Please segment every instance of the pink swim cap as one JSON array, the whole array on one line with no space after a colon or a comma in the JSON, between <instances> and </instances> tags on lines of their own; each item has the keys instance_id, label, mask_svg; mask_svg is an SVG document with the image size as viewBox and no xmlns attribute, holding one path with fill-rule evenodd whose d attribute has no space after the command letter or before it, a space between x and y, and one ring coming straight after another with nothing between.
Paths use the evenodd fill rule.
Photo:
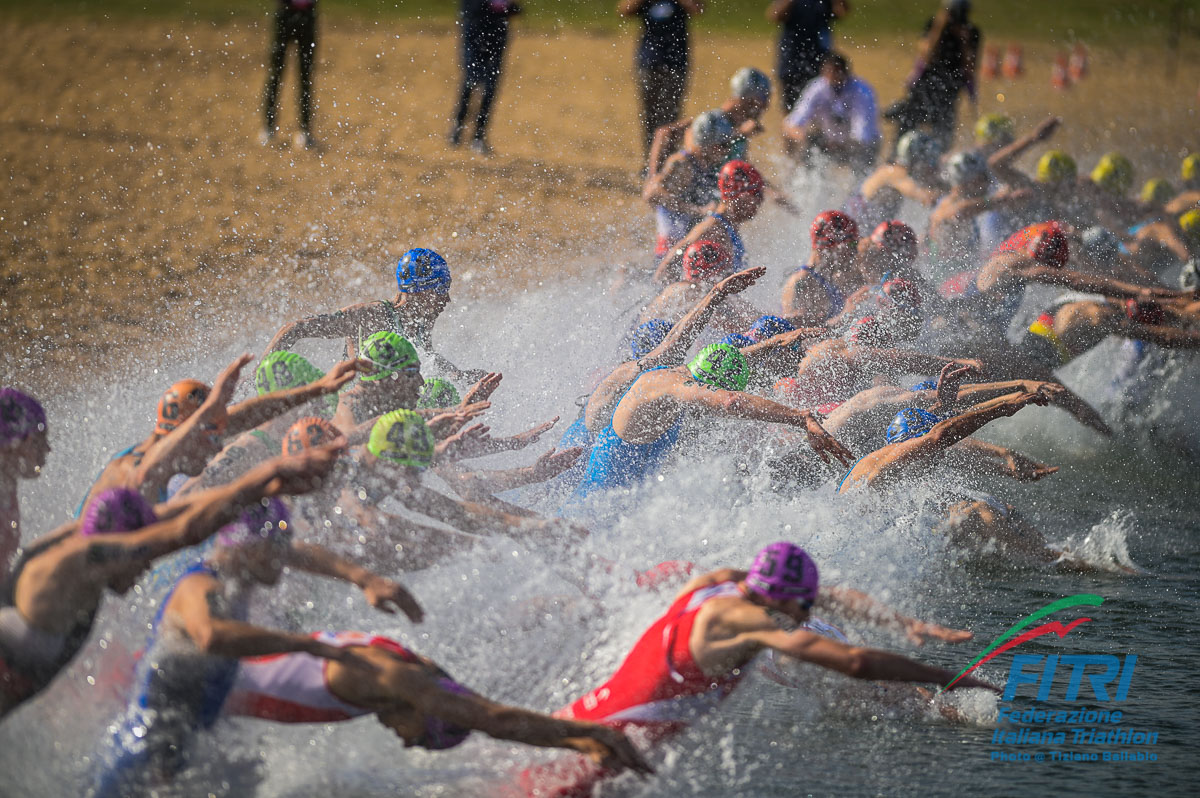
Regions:
<instances>
[{"instance_id":1,"label":"pink swim cap","mask_svg":"<svg viewBox=\"0 0 1200 798\"><path fill-rule=\"evenodd\" d=\"M766 598L781 601L794 600L811 603L816 602L819 579L817 565L803 549L790 542L780 541L767 546L758 553L745 580L748 589Z\"/></svg>"},{"instance_id":2,"label":"pink swim cap","mask_svg":"<svg viewBox=\"0 0 1200 798\"><path fill-rule=\"evenodd\" d=\"M124 488L112 488L99 493L88 505L83 513L80 534L85 536L136 531L157 522L158 519L151 505L136 491Z\"/></svg>"},{"instance_id":3,"label":"pink swim cap","mask_svg":"<svg viewBox=\"0 0 1200 798\"><path fill-rule=\"evenodd\" d=\"M289 526L290 515L286 506L278 497L273 497L268 500L252 505L245 510L236 522L227 525L218 532L218 542L224 547L239 547L269 541L277 541L284 544L290 543L292 534Z\"/></svg>"},{"instance_id":4,"label":"pink swim cap","mask_svg":"<svg viewBox=\"0 0 1200 798\"><path fill-rule=\"evenodd\" d=\"M0 445L25 439L36 431L45 431L47 422L45 411L37 400L22 391L8 387L0 388Z\"/></svg>"}]
</instances>

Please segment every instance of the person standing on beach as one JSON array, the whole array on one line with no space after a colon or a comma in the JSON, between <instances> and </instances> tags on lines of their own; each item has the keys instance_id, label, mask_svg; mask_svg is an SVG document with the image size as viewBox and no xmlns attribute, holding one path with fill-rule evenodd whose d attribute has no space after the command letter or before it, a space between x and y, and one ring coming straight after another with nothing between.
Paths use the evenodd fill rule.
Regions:
<instances>
[{"instance_id":1,"label":"person standing on beach","mask_svg":"<svg viewBox=\"0 0 1200 798\"><path fill-rule=\"evenodd\" d=\"M492 151L485 138L491 109L498 88L508 36L509 18L522 12L520 6L512 0L461 0L459 23L461 30L463 77L458 103L449 138L450 146L460 145L472 99L478 87L480 96L471 146L472 150L482 155L489 155Z\"/></svg>"},{"instance_id":2,"label":"person standing on beach","mask_svg":"<svg viewBox=\"0 0 1200 798\"><path fill-rule=\"evenodd\" d=\"M259 136L263 145L271 144L278 130L276 116L278 94L288 46L292 41L296 41L298 58L300 95L299 99L300 131L295 134L295 146L311 149L318 146L311 129L312 95L312 75L316 45L316 0L277 0L274 36L270 52L269 69L264 101L265 127Z\"/></svg>"},{"instance_id":3,"label":"person standing on beach","mask_svg":"<svg viewBox=\"0 0 1200 798\"><path fill-rule=\"evenodd\" d=\"M640 17L643 28L635 56L635 62L641 102L640 118L643 125L643 152L648 157L655 133L661 127L679 119L688 73L690 47L688 17L702 13L704 7L703 0L621 0L617 11L624 17Z\"/></svg>"},{"instance_id":4,"label":"person standing on beach","mask_svg":"<svg viewBox=\"0 0 1200 798\"><path fill-rule=\"evenodd\" d=\"M779 40L777 69L780 95L784 113L790 112L807 84L818 76L824 55L832 49L832 36L831 23L849 12L847 0L773 0L768 7L766 14L768 20L782 26L781 35Z\"/></svg>"}]
</instances>

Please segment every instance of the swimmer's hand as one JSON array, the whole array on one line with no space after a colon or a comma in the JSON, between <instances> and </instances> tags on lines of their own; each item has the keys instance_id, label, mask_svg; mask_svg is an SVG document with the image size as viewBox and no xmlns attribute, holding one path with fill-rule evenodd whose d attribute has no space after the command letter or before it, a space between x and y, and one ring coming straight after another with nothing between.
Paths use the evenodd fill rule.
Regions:
<instances>
[{"instance_id":1,"label":"swimmer's hand","mask_svg":"<svg viewBox=\"0 0 1200 798\"><path fill-rule=\"evenodd\" d=\"M805 413L804 423L809 445L825 463L831 463L835 460L842 465L848 467L855 462L854 454L825 430L811 413Z\"/></svg>"},{"instance_id":2,"label":"swimmer's hand","mask_svg":"<svg viewBox=\"0 0 1200 798\"><path fill-rule=\"evenodd\" d=\"M1058 466L1050 466L1027 457L1017 452L1011 451L1005 455L1006 465L1012 477L1018 481L1031 482L1039 480L1060 470Z\"/></svg>"},{"instance_id":3,"label":"swimmer's hand","mask_svg":"<svg viewBox=\"0 0 1200 798\"><path fill-rule=\"evenodd\" d=\"M227 420L227 406L231 402L239 380L241 371L253 359L249 353L242 355L223 370L214 381L213 388L206 400L196 411L196 415L200 417L202 424L210 424Z\"/></svg>"},{"instance_id":4,"label":"swimmer's hand","mask_svg":"<svg viewBox=\"0 0 1200 798\"><path fill-rule=\"evenodd\" d=\"M953 685L949 690L954 690L970 688L976 688L988 690L998 694L1002 693L1001 688L988 682L967 675Z\"/></svg>"},{"instance_id":5,"label":"swimmer's hand","mask_svg":"<svg viewBox=\"0 0 1200 798\"><path fill-rule=\"evenodd\" d=\"M565 741L570 747L586 756L601 767L617 772L628 769L643 777L654 773L654 769L647 762L623 733L614 729L598 725L591 729L590 737L581 737L567 738Z\"/></svg>"},{"instance_id":6,"label":"swimmer's hand","mask_svg":"<svg viewBox=\"0 0 1200 798\"><path fill-rule=\"evenodd\" d=\"M761 266L744 270L731 275L718 282L712 289L715 300L719 302L729 297L742 292L751 286L766 273L766 268Z\"/></svg>"},{"instance_id":7,"label":"swimmer's hand","mask_svg":"<svg viewBox=\"0 0 1200 798\"><path fill-rule=\"evenodd\" d=\"M421 623L424 616L423 610L417 601L403 586L386 578L378 576L372 576L362 587L363 594L372 607L388 614L395 614L397 609L404 613L413 623Z\"/></svg>"},{"instance_id":8,"label":"swimmer's hand","mask_svg":"<svg viewBox=\"0 0 1200 798\"><path fill-rule=\"evenodd\" d=\"M584 447L572 447L559 452L552 448L537 459L532 467L535 480L539 482L551 479L572 467L588 449Z\"/></svg>"},{"instance_id":9,"label":"swimmer's hand","mask_svg":"<svg viewBox=\"0 0 1200 798\"><path fill-rule=\"evenodd\" d=\"M344 449L346 442L345 437L340 437L325 445L306 449L303 453L275 458L262 466L271 468L274 474L264 491L264 496L297 495L308 493L319 488Z\"/></svg>"},{"instance_id":10,"label":"swimmer's hand","mask_svg":"<svg viewBox=\"0 0 1200 798\"><path fill-rule=\"evenodd\" d=\"M950 408L956 403L960 384L968 375L976 374L980 371L976 366L963 362L956 361L947 364L941 370L936 387L936 400L930 411L944 410Z\"/></svg>"},{"instance_id":11,"label":"swimmer's hand","mask_svg":"<svg viewBox=\"0 0 1200 798\"><path fill-rule=\"evenodd\" d=\"M451 412L439 414L428 420L427 426L436 440L445 440L456 434L466 423L477 417L491 407L490 402L478 402L466 406L462 406Z\"/></svg>"},{"instance_id":12,"label":"swimmer's hand","mask_svg":"<svg viewBox=\"0 0 1200 798\"><path fill-rule=\"evenodd\" d=\"M335 393L354 378L357 373L365 373L374 370L374 366L370 361L359 358L342 361L334 366L314 384L325 394Z\"/></svg>"},{"instance_id":13,"label":"swimmer's hand","mask_svg":"<svg viewBox=\"0 0 1200 798\"><path fill-rule=\"evenodd\" d=\"M522 449L538 441L542 435L554 427L561 418L557 416L550 420L524 432L506 438L494 439L495 451L514 451Z\"/></svg>"},{"instance_id":14,"label":"swimmer's hand","mask_svg":"<svg viewBox=\"0 0 1200 798\"><path fill-rule=\"evenodd\" d=\"M1032 132L1032 141L1036 143L1048 139L1058 128L1062 123L1062 118L1054 116L1047 119L1040 123Z\"/></svg>"},{"instance_id":15,"label":"swimmer's hand","mask_svg":"<svg viewBox=\"0 0 1200 798\"><path fill-rule=\"evenodd\" d=\"M486 373L470 388L466 392L462 399L460 407L465 407L474 403L488 400L499 386L502 380L502 373Z\"/></svg>"},{"instance_id":16,"label":"swimmer's hand","mask_svg":"<svg viewBox=\"0 0 1200 798\"><path fill-rule=\"evenodd\" d=\"M438 443L435 450L435 459L442 464L485 455L492 451L492 440L489 435L490 427L481 424L477 424L460 431Z\"/></svg>"},{"instance_id":17,"label":"swimmer's hand","mask_svg":"<svg viewBox=\"0 0 1200 798\"><path fill-rule=\"evenodd\" d=\"M486 378L489 373L482 369L469 369L471 370L459 371L458 378L469 384L474 383Z\"/></svg>"},{"instance_id":18,"label":"swimmer's hand","mask_svg":"<svg viewBox=\"0 0 1200 798\"><path fill-rule=\"evenodd\" d=\"M936 624L923 622L916 619L908 618L903 621L903 629L908 639L916 645L922 645L929 639L933 639L951 643L960 643L972 639L974 634L966 630L953 629Z\"/></svg>"}]
</instances>

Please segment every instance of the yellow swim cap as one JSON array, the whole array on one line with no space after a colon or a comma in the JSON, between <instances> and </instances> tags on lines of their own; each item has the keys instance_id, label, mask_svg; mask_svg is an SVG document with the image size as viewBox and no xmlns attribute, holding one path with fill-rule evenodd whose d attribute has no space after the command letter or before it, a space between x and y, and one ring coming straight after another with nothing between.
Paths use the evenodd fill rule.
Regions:
<instances>
[{"instance_id":1,"label":"yellow swim cap","mask_svg":"<svg viewBox=\"0 0 1200 798\"><path fill-rule=\"evenodd\" d=\"M998 144L1002 146L1012 142L1015 137L1015 126L1011 117L998 113L990 113L982 116L978 119L974 127L974 136L979 143L988 144Z\"/></svg>"},{"instance_id":2,"label":"yellow swim cap","mask_svg":"<svg viewBox=\"0 0 1200 798\"><path fill-rule=\"evenodd\" d=\"M1200 179L1200 155L1192 153L1184 158L1181 165L1181 176L1184 182L1191 182Z\"/></svg>"},{"instance_id":3,"label":"yellow swim cap","mask_svg":"<svg viewBox=\"0 0 1200 798\"><path fill-rule=\"evenodd\" d=\"M1065 181L1074 181L1077 175L1077 167L1073 158L1061 150L1050 150L1043 154L1036 165L1036 180L1041 183L1050 184L1058 184Z\"/></svg>"},{"instance_id":4,"label":"yellow swim cap","mask_svg":"<svg viewBox=\"0 0 1200 798\"><path fill-rule=\"evenodd\" d=\"M1093 183L1107 191L1118 196L1126 194L1131 189L1133 178L1133 165L1123 154L1114 151L1106 154L1100 159L1090 176Z\"/></svg>"},{"instance_id":5,"label":"yellow swim cap","mask_svg":"<svg viewBox=\"0 0 1200 798\"><path fill-rule=\"evenodd\" d=\"M1177 193L1172 185L1163 178L1152 178L1145 183L1140 193L1140 199L1144 204L1158 206L1162 205L1171 200Z\"/></svg>"},{"instance_id":6,"label":"yellow swim cap","mask_svg":"<svg viewBox=\"0 0 1200 798\"><path fill-rule=\"evenodd\" d=\"M1200 209L1193 209L1180 216L1178 222L1180 229L1191 244L1200 244Z\"/></svg>"}]
</instances>

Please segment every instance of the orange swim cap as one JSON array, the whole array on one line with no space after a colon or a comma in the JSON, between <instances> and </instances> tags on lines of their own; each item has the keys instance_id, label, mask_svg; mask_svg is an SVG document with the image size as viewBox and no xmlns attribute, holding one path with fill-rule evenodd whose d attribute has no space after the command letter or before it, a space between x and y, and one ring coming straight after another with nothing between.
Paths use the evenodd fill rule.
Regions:
<instances>
[{"instance_id":1,"label":"orange swim cap","mask_svg":"<svg viewBox=\"0 0 1200 798\"><path fill-rule=\"evenodd\" d=\"M288 430L283 439L282 450L283 455L297 455L310 448L327 444L341 436L341 432L331 423L327 420L319 417L305 417L295 422Z\"/></svg>"},{"instance_id":2,"label":"orange swim cap","mask_svg":"<svg viewBox=\"0 0 1200 798\"><path fill-rule=\"evenodd\" d=\"M157 421L155 432L159 434L167 434L193 414L209 396L210 388L199 380L187 379L175 383L162 395L157 408Z\"/></svg>"}]
</instances>

